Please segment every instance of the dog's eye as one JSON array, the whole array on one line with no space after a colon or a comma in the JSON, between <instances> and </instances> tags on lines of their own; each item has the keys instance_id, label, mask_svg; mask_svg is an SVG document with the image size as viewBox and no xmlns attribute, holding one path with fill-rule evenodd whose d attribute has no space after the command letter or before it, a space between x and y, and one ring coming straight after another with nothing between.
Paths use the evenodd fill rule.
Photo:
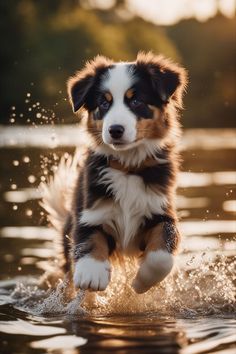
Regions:
<instances>
[{"instance_id":1,"label":"dog's eye","mask_svg":"<svg viewBox=\"0 0 236 354\"><path fill-rule=\"evenodd\" d=\"M101 109L106 110L108 110L110 106L110 104L107 100L103 100L100 104L101 105L99 105Z\"/></svg>"},{"instance_id":2,"label":"dog's eye","mask_svg":"<svg viewBox=\"0 0 236 354\"><path fill-rule=\"evenodd\" d=\"M135 98L130 101L130 106L134 108L139 107L141 104L142 106L142 101L139 100Z\"/></svg>"}]
</instances>

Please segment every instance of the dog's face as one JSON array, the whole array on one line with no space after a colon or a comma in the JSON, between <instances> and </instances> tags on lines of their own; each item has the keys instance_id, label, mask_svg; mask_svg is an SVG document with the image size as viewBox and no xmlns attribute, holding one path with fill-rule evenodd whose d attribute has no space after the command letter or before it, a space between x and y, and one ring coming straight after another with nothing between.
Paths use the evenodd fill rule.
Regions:
<instances>
[{"instance_id":1,"label":"dog's face","mask_svg":"<svg viewBox=\"0 0 236 354\"><path fill-rule=\"evenodd\" d=\"M157 57L150 53L146 54L139 54L136 61L131 63L115 63L103 57L98 57L86 65L85 69L78 73L68 81L68 93L75 113L82 107L88 111L88 119L87 126L89 131L94 137L98 144L106 144L116 150L126 150L138 145L145 139L162 139L168 132L172 125L169 119L175 119L168 114L167 108L171 103L174 108L181 107L181 97L186 81L185 70L169 62L161 57Z\"/></svg>"}]
</instances>

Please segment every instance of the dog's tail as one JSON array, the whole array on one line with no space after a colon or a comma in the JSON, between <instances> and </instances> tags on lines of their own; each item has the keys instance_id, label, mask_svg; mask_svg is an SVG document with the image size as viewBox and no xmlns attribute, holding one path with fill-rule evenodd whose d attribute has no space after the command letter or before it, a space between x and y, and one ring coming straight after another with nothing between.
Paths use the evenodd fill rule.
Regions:
<instances>
[{"instance_id":1,"label":"dog's tail","mask_svg":"<svg viewBox=\"0 0 236 354\"><path fill-rule=\"evenodd\" d=\"M57 231L61 233L63 229L66 220L70 211L70 207L72 200L72 193L75 186L78 173L78 158L76 153L74 156L69 156L68 158L62 157L56 170L53 176L46 182L41 183L40 188L42 199L40 204L47 213L48 219L51 224Z\"/></svg>"},{"instance_id":2,"label":"dog's tail","mask_svg":"<svg viewBox=\"0 0 236 354\"><path fill-rule=\"evenodd\" d=\"M54 244L58 255L64 254L65 258L68 258L70 238L69 234L70 230L71 210L73 191L75 187L80 167L79 163L80 157L77 150L73 156L69 156L68 158L62 157L56 170L53 176L46 182L41 183L39 189L42 197L40 204L47 214L47 218L49 222L57 232L57 236L55 237Z\"/></svg>"}]
</instances>

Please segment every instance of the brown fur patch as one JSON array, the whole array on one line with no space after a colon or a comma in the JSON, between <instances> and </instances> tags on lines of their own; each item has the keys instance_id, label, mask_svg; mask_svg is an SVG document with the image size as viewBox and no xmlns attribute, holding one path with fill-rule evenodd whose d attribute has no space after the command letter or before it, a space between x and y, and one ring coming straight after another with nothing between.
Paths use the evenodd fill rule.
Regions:
<instances>
[{"instance_id":1,"label":"brown fur patch","mask_svg":"<svg viewBox=\"0 0 236 354\"><path fill-rule=\"evenodd\" d=\"M153 106L150 106L153 112L153 117L149 119L143 119L141 116L140 118L137 122L136 129L137 127L137 132L136 139L139 140L144 138L151 139L157 139L164 138L168 130L168 126L167 126L164 113L158 108Z\"/></svg>"},{"instance_id":2,"label":"brown fur patch","mask_svg":"<svg viewBox=\"0 0 236 354\"><path fill-rule=\"evenodd\" d=\"M145 254L151 251L164 250L169 252L170 253L174 254L177 252L178 246L180 239L179 233L174 223L175 222L165 222L160 224L159 224L147 232L144 238L146 243Z\"/></svg>"},{"instance_id":3,"label":"brown fur patch","mask_svg":"<svg viewBox=\"0 0 236 354\"><path fill-rule=\"evenodd\" d=\"M142 170L147 167L151 167L156 165L159 163L154 158L150 157L148 157L142 162L140 166L132 167L133 168L125 166L117 159L111 157L109 160L109 166L112 168L117 169L124 172L129 173L136 173Z\"/></svg>"},{"instance_id":4,"label":"brown fur patch","mask_svg":"<svg viewBox=\"0 0 236 354\"><path fill-rule=\"evenodd\" d=\"M131 99L133 97L134 93L133 89L128 89L125 94L125 96L129 99Z\"/></svg>"},{"instance_id":5,"label":"brown fur patch","mask_svg":"<svg viewBox=\"0 0 236 354\"><path fill-rule=\"evenodd\" d=\"M107 242L104 235L101 232L97 231L96 234L92 235L90 238L92 246L92 250L90 254L93 258L99 261L104 261L108 259L109 255L109 250Z\"/></svg>"},{"instance_id":6,"label":"brown fur patch","mask_svg":"<svg viewBox=\"0 0 236 354\"><path fill-rule=\"evenodd\" d=\"M93 112L91 112L88 117L87 122L87 130L94 139L95 146L97 146L101 144L103 144L102 135L103 120L95 120L93 116Z\"/></svg>"}]
</instances>

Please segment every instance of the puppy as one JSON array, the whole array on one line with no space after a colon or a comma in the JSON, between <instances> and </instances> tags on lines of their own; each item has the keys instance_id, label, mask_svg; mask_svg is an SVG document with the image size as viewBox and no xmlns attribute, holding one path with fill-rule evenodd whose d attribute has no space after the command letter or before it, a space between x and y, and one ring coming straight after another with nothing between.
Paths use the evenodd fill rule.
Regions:
<instances>
[{"instance_id":1,"label":"puppy","mask_svg":"<svg viewBox=\"0 0 236 354\"><path fill-rule=\"evenodd\" d=\"M161 56L156 56L151 53L139 53L135 62L122 62L116 63L102 56L98 56L68 80L68 92L73 111L79 113L85 127L89 144L83 164L78 170L77 182L73 194L73 202L65 222L63 234L64 239L65 267L66 272L72 267L74 284L76 288L98 291L105 290L110 280L112 255L141 258L140 265L132 286L137 293L143 293L164 279L172 269L180 238L176 223L177 221L174 203L176 180L179 162L177 144L180 133L180 125L178 119L178 113L182 107L182 96L186 86L186 73L184 69ZM73 240L71 245L69 239Z\"/></svg>"}]
</instances>

